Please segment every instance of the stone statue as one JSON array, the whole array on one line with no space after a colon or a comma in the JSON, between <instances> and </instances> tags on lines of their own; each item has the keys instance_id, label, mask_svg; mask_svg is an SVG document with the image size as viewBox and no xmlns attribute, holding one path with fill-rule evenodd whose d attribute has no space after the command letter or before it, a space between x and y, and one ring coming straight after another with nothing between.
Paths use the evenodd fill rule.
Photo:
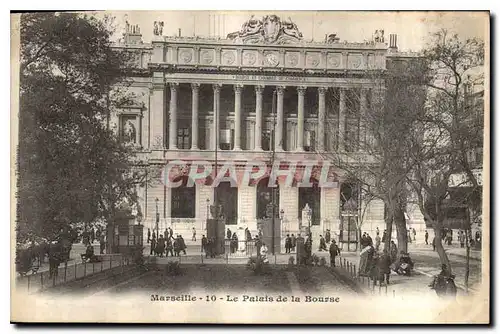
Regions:
<instances>
[{"instance_id":1,"label":"stone statue","mask_svg":"<svg viewBox=\"0 0 500 334\"><path fill-rule=\"evenodd\" d=\"M283 21L282 24L283 25L282 29L283 33L292 37L299 39L303 37L301 32L298 29L297 25L292 21L290 17L289 16L288 21Z\"/></svg>"},{"instance_id":2,"label":"stone statue","mask_svg":"<svg viewBox=\"0 0 500 334\"><path fill-rule=\"evenodd\" d=\"M154 21L153 35L154 34L156 36L158 36L158 25L157 21Z\"/></svg>"},{"instance_id":3,"label":"stone statue","mask_svg":"<svg viewBox=\"0 0 500 334\"><path fill-rule=\"evenodd\" d=\"M130 33L130 25L128 21L128 19L125 23L125 31L127 34Z\"/></svg>"},{"instance_id":4,"label":"stone statue","mask_svg":"<svg viewBox=\"0 0 500 334\"><path fill-rule=\"evenodd\" d=\"M296 42L302 38L302 34L298 29L297 25L289 18L288 21L282 21L277 15L271 15L265 16L262 20L256 19L252 15L250 19L243 24L240 31L234 32L227 35L227 39L232 39L238 42L249 43L268 43L283 44Z\"/></svg>"},{"instance_id":5,"label":"stone statue","mask_svg":"<svg viewBox=\"0 0 500 334\"><path fill-rule=\"evenodd\" d=\"M159 22L158 31L158 35L161 36L162 36L163 32L164 22L162 21Z\"/></svg>"},{"instance_id":6,"label":"stone statue","mask_svg":"<svg viewBox=\"0 0 500 334\"><path fill-rule=\"evenodd\" d=\"M329 34L327 38L327 43L337 43L341 40L337 37L337 34Z\"/></svg>"},{"instance_id":7,"label":"stone statue","mask_svg":"<svg viewBox=\"0 0 500 334\"><path fill-rule=\"evenodd\" d=\"M133 143L135 144L136 142L136 131L134 126L130 120L128 121L127 121L124 127L124 138L126 142Z\"/></svg>"},{"instance_id":8,"label":"stone statue","mask_svg":"<svg viewBox=\"0 0 500 334\"><path fill-rule=\"evenodd\" d=\"M384 30L376 30L374 36L374 41L377 43L384 43Z\"/></svg>"}]
</instances>

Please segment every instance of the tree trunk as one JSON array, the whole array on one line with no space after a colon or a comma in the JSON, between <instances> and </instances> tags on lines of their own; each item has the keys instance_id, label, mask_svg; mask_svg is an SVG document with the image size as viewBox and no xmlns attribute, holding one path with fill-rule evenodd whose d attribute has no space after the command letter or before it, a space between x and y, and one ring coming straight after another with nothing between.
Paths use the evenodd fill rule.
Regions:
<instances>
[{"instance_id":1,"label":"tree trunk","mask_svg":"<svg viewBox=\"0 0 500 334\"><path fill-rule=\"evenodd\" d=\"M452 271L451 268L449 260L442 244L442 241L441 228L436 226L441 224L436 224L435 223L434 228L435 239L434 239L436 250L439 256L441 263L441 264L445 264L447 269L447 275L450 275Z\"/></svg>"},{"instance_id":2,"label":"tree trunk","mask_svg":"<svg viewBox=\"0 0 500 334\"><path fill-rule=\"evenodd\" d=\"M397 240L398 250L401 251L407 252L408 250L408 232L406 226L406 221L404 216L404 212L401 208L397 208L395 214L395 216L394 220L396 228L397 236Z\"/></svg>"},{"instance_id":3,"label":"tree trunk","mask_svg":"<svg viewBox=\"0 0 500 334\"><path fill-rule=\"evenodd\" d=\"M387 251L388 254L390 254L390 242L392 238L392 230L393 216L392 212L388 212L385 218L386 227L386 231L387 239L385 240L384 247L384 251Z\"/></svg>"},{"instance_id":4,"label":"tree trunk","mask_svg":"<svg viewBox=\"0 0 500 334\"><path fill-rule=\"evenodd\" d=\"M470 229L469 227L466 231L466 241L465 239L466 245L466 262L465 275L464 282L465 288L465 292L468 293L469 274L470 270L470 244L471 234L472 234Z\"/></svg>"}]
</instances>

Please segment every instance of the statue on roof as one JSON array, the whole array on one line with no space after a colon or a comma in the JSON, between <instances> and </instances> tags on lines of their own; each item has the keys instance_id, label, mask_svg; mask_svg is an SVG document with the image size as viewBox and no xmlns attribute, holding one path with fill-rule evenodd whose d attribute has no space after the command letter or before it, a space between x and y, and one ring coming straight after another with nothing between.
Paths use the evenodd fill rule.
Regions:
<instances>
[{"instance_id":1,"label":"statue on roof","mask_svg":"<svg viewBox=\"0 0 500 334\"><path fill-rule=\"evenodd\" d=\"M302 39L302 34L298 29L297 25L289 18L288 21L282 21L277 15L270 15L266 16L261 20L255 19L253 14L250 19L243 24L241 30L227 35L227 38L239 43L252 44L258 43L277 44L283 44L296 43Z\"/></svg>"}]
</instances>

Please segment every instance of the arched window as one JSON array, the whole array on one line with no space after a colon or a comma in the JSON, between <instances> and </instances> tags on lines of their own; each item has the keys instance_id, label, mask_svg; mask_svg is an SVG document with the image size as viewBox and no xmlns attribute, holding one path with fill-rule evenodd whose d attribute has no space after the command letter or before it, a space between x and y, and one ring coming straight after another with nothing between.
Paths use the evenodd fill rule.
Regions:
<instances>
[{"instance_id":1,"label":"arched window","mask_svg":"<svg viewBox=\"0 0 500 334\"><path fill-rule=\"evenodd\" d=\"M186 187L189 179L187 176L182 176L172 180L175 182L182 180L181 186L177 187L171 189L171 218L195 218L196 189L194 185L191 187Z\"/></svg>"},{"instance_id":2,"label":"arched window","mask_svg":"<svg viewBox=\"0 0 500 334\"><path fill-rule=\"evenodd\" d=\"M269 177L260 180L257 184L256 200L257 206L257 219L263 219L272 217L272 213L268 212L272 210L272 206L273 190L274 189L274 193L275 199L274 203L276 204L275 211L275 217L279 218L279 185L276 181L276 188L268 187Z\"/></svg>"},{"instance_id":3,"label":"arched window","mask_svg":"<svg viewBox=\"0 0 500 334\"><path fill-rule=\"evenodd\" d=\"M313 187L299 187L299 197L298 218L301 219L302 217L302 211L307 203L312 211L311 220L311 225L320 225L321 209L321 189L318 185L317 180L311 178L311 182L313 183ZM303 225L308 225L309 222L305 221L307 222L302 222Z\"/></svg>"}]
</instances>

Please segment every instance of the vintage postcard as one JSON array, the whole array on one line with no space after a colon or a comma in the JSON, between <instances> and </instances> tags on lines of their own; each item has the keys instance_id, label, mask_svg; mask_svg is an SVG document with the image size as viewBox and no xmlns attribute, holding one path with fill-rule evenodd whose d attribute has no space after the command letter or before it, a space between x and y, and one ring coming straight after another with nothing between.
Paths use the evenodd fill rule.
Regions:
<instances>
[{"instance_id":1,"label":"vintage postcard","mask_svg":"<svg viewBox=\"0 0 500 334\"><path fill-rule=\"evenodd\" d=\"M11 322L369 324L490 323L489 58L490 53L489 12L181 11L111 11L107 12L36 12L11 15L12 103L12 207Z\"/></svg>"}]
</instances>

